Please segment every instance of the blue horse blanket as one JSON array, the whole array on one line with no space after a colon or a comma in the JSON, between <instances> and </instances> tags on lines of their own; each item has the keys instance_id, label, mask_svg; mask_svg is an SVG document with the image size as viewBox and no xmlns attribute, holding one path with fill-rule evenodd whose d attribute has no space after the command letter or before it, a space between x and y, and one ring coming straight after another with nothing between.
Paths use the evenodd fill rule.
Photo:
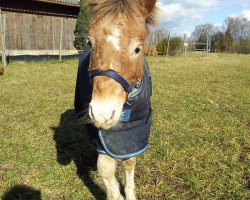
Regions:
<instances>
[{"instance_id":1,"label":"blue horse blanket","mask_svg":"<svg viewBox=\"0 0 250 200\"><path fill-rule=\"evenodd\" d=\"M125 159L137 156L143 153L147 149L152 121L152 115L150 97L152 94L152 81L148 65L145 59L144 66L144 72L141 84L136 91L128 98L126 103L124 104L122 113L120 117L120 122L119 128L111 128L107 130L98 129L91 124L86 124L86 130L92 142L96 147L98 153L108 155L114 158L118 158ZM91 47L87 44L80 58L77 77L75 93L75 109L77 118L81 118L88 109L92 94L92 88L88 70L91 52Z\"/></svg>"}]
</instances>

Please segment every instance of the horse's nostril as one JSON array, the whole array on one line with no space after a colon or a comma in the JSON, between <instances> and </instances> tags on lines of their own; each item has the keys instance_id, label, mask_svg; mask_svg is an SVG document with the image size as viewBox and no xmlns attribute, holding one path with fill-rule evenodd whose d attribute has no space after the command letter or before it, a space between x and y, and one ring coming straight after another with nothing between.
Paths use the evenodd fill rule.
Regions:
<instances>
[{"instance_id":1,"label":"horse's nostril","mask_svg":"<svg viewBox=\"0 0 250 200\"><path fill-rule=\"evenodd\" d=\"M111 116L110 120L114 120L115 116L115 112L117 111L113 110Z\"/></svg>"}]
</instances>

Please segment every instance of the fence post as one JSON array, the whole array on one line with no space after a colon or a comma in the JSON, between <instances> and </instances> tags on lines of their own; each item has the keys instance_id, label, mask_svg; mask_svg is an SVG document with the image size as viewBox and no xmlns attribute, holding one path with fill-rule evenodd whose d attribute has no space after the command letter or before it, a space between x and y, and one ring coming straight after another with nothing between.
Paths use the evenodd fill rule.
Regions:
<instances>
[{"instance_id":1,"label":"fence post","mask_svg":"<svg viewBox=\"0 0 250 200\"><path fill-rule=\"evenodd\" d=\"M184 56L186 59L186 34L184 34L183 41L183 46Z\"/></svg>"},{"instance_id":2,"label":"fence post","mask_svg":"<svg viewBox=\"0 0 250 200\"><path fill-rule=\"evenodd\" d=\"M55 38L55 32L54 28L55 30L54 25L54 18L53 15L51 20L52 22L52 39L54 54L56 51Z\"/></svg>"},{"instance_id":3,"label":"fence post","mask_svg":"<svg viewBox=\"0 0 250 200\"><path fill-rule=\"evenodd\" d=\"M155 43L154 44L155 40L155 32L153 32L152 35L151 45L152 47Z\"/></svg>"},{"instance_id":4,"label":"fence post","mask_svg":"<svg viewBox=\"0 0 250 200\"><path fill-rule=\"evenodd\" d=\"M166 54L168 55L166 56L169 56L169 52L170 38L170 34L169 32L168 39L167 50Z\"/></svg>"},{"instance_id":5,"label":"fence post","mask_svg":"<svg viewBox=\"0 0 250 200\"><path fill-rule=\"evenodd\" d=\"M62 49L63 35L63 24L64 20L62 19L64 19L62 16L61 20L60 33L60 42L59 46L60 44L59 49L59 59L61 62L62 58Z\"/></svg>"},{"instance_id":6,"label":"fence post","mask_svg":"<svg viewBox=\"0 0 250 200\"><path fill-rule=\"evenodd\" d=\"M5 66L7 65L6 52L6 45L5 41L6 37L5 38L6 34L5 36L6 26L6 20L4 12L3 14L0 8L0 22L1 34L2 42L1 40L2 44L2 62L4 65Z\"/></svg>"},{"instance_id":7,"label":"fence post","mask_svg":"<svg viewBox=\"0 0 250 200\"><path fill-rule=\"evenodd\" d=\"M156 32L155 37L155 47L157 45L158 41L158 34Z\"/></svg>"},{"instance_id":8,"label":"fence post","mask_svg":"<svg viewBox=\"0 0 250 200\"><path fill-rule=\"evenodd\" d=\"M206 48L206 54L208 57L209 45L209 35L207 34Z\"/></svg>"}]
</instances>

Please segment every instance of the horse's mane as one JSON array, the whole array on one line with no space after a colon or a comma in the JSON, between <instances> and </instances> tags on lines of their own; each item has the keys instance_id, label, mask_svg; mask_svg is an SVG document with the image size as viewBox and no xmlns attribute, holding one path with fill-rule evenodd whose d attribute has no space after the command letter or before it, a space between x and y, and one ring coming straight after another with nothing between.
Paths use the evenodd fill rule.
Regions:
<instances>
[{"instance_id":1,"label":"horse's mane","mask_svg":"<svg viewBox=\"0 0 250 200\"><path fill-rule=\"evenodd\" d=\"M93 20L98 20L107 15L112 16L117 16L120 12L129 16L134 15L141 15L142 12L146 11L142 10L142 6L140 1L132 0L86 0L86 2L91 8L91 15ZM149 26L155 26L157 23L157 17L158 9L156 5L154 8L147 17L146 20L146 25Z\"/></svg>"}]
</instances>

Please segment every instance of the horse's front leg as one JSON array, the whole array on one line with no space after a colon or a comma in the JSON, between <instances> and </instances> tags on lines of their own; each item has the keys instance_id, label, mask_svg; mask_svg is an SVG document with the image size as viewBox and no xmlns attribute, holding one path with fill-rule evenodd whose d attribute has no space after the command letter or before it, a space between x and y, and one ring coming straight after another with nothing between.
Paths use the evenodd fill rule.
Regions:
<instances>
[{"instance_id":1,"label":"horse's front leg","mask_svg":"<svg viewBox=\"0 0 250 200\"><path fill-rule=\"evenodd\" d=\"M134 200L136 199L135 192L134 174L134 173L136 162L136 157L125 160L122 161L123 166L125 170L125 188L126 200Z\"/></svg>"},{"instance_id":2,"label":"horse's front leg","mask_svg":"<svg viewBox=\"0 0 250 200\"><path fill-rule=\"evenodd\" d=\"M111 158L110 156L102 155L100 154L98 157L97 166L99 173L101 176L106 187L107 192L107 196L108 200L122 200L124 199L120 192L119 185L118 181L116 180L115 173L116 167L116 163L115 159Z\"/></svg>"}]
</instances>

